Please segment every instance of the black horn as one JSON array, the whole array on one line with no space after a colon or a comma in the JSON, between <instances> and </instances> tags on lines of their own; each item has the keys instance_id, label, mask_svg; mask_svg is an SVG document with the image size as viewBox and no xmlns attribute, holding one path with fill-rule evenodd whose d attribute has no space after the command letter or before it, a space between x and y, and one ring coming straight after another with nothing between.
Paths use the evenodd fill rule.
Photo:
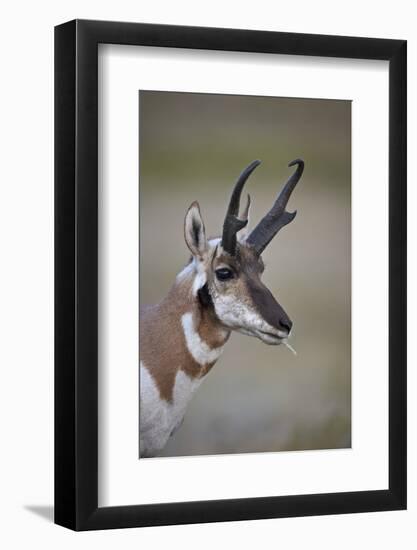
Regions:
<instances>
[{"instance_id":1,"label":"black horn","mask_svg":"<svg viewBox=\"0 0 417 550\"><path fill-rule=\"evenodd\" d=\"M290 197L295 187L302 175L304 168L304 161L300 159L295 159L288 166L292 166L297 165L296 171L290 177L279 195L270 211L264 217L253 230L248 237L246 242L252 246L260 255L280 229L292 221L296 215L296 211L291 213L286 211L286 207Z\"/></svg>"},{"instance_id":2,"label":"black horn","mask_svg":"<svg viewBox=\"0 0 417 550\"><path fill-rule=\"evenodd\" d=\"M224 250L233 256L236 251L236 246L237 240L236 236L237 232L247 225L248 221L246 211L244 216L246 219L239 219L239 214L240 198L245 183L250 175L260 163L260 160L255 160L241 173L233 189L223 226L222 240L221 243ZM250 203L248 201L247 210Z\"/></svg>"}]
</instances>

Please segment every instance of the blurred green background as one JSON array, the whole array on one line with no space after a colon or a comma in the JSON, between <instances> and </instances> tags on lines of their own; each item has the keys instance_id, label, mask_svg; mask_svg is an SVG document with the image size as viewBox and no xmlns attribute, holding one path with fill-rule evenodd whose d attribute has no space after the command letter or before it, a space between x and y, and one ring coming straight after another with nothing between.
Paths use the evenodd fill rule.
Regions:
<instances>
[{"instance_id":1,"label":"blurred green background","mask_svg":"<svg viewBox=\"0 0 417 550\"><path fill-rule=\"evenodd\" d=\"M232 186L242 169L254 159L263 161L245 186L252 196L250 227L254 226L270 207L276 195L292 171L286 165L300 156L305 162L304 174L291 198L288 209L299 211L294 222L280 232L262 255L267 265L263 279L294 322L291 344L297 351L296 357L285 347L268 346L256 339L238 334L232 335L222 356L194 396L183 423L163 452L164 456L338 448L351 446L351 102L343 101L140 91L140 299L143 304L156 303L166 294L176 275L188 261L189 253L183 239L183 221L186 210L193 200L199 200L208 236L219 236Z\"/></svg>"}]
</instances>

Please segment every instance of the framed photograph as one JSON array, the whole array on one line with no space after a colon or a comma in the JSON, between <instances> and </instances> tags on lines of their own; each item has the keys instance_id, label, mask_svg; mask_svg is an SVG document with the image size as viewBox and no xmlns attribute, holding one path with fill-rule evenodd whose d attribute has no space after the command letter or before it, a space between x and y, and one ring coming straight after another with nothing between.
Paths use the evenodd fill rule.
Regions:
<instances>
[{"instance_id":1,"label":"framed photograph","mask_svg":"<svg viewBox=\"0 0 417 550\"><path fill-rule=\"evenodd\" d=\"M55 27L55 523L76 530L84 530L406 509L406 41L395 40L77 20Z\"/></svg>"}]
</instances>

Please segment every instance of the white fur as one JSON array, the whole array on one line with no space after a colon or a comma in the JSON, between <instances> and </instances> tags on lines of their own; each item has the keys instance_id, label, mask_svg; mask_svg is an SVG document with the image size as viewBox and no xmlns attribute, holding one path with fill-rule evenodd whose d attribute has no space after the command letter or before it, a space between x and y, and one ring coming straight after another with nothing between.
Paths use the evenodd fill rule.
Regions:
<instances>
[{"instance_id":1,"label":"white fur","mask_svg":"<svg viewBox=\"0 0 417 550\"><path fill-rule=\"evenodd\" d=\"M197 296L198 291L204 286L207 281L207 277L206 268L204 261L198 260L194 258L192 264L193 262L194 269L196 273L193 283L192 288L193 295ZM215 238L208 241L209 249L213 250L215 247L221 240L220 238Z\"/></svg>"},{"instance_id":2,"label":"white fur","mask_svg":"<svg viewBox=\"0 0 417 550\"><path fill-rule=\"evenodd\" d=\"M187 406L194 392L201 383L202 379L193 379L181 370L178 370L175 381L173 392L173 399L171 403L161 399L157 386L152 376L142 361L140 367L140 457L155 456L163 449L172 433L181 425Z\"/></svg>"},{"instance_id":3,"label":"white fur","mask_svg":"<svg viewBox=\"0 0 417 550\"><path fill-rule=\"evenodd\" d=\"M207 281L207 276L204 261L197 259L194 256L190 263L185 266L182 271L177 274L176 278L177 282L181 282L187 279L192 276L194 276L192 287L192 292L195 297L198 292L204 285ZM213 249L220 243L221 239L219 238L215 238L208 241L209 249Z\"/></svg>"},{"instance_id":4,"label":"white fur","mask_svg":"<svg viewBox=\"0 0 417 550\"><path fill-rule=\"evenodd\" d=\"M207 343L202 340L195 328L192 313L186 313L181 317L181 321L186 342L187 348L194 360L199 364L203 366L207 364L213 363L218 360L223 350L224 346L220 346L212 349Z\"/></svg>"},{"instance_id":5,"label":"white fur","mask_svg":"<svg viewBox=\"0 0 417 550\"><path fill-rule=\"evenodd\" d=\"M211 239L208 241L211 248L213 248L221 243L221 238L219 237L216 238Z\"/></svg>"},{"instance_id":6,"label":"white fur","mask_svg":"<svg viewBox=\"0 0 417 550\"><path fill-rule=\"evenodd\" d=\"M272 343L271 339L261 333L267 332L274 334L279 338L286 338L289 334L278 330L270 325L255 309L250 307L244 302L239 300L234 296L222 295L213 295L213 301L216 314L223 324L230 328L248 335L261 337L265 341Z\"/></svg>"},{"instance_id":7,"label":"white fur","mask_svg":"<svg viewBox=\"0 0 417 550\"><path fill-rule=\"evenodd\" d=\"M203 287L207 280L207 276L205 270L203 262L197 260L196 265L196 270L197 272L194 278L192 289L193 295L196 296L199 290Z\"/></svg>"},{"instance_id":8,"label":"white fur","mask_svg":"<svg viewBox=\"0 0 417 550\"><path fill-rule=\"evenodd\" d=\"M180 283L193 276L192 291L193 296L196 296L199 290L203 287L207 280L207 278L203 263L193 258L193 260L183 268L183 270L176 275L176 281Z\"/></svg>"},{"instance_id":9,"label":"white fur","mask_svg":"<svg viewBox=\"0 0 417 550\"><path fill-rule=\"evenodd\" d=\"M180 282L186 279L191 276L195 273L195 261L194 259L189 263L177 274L176 279L179 283Z\"/></svg>"}]
</instances>

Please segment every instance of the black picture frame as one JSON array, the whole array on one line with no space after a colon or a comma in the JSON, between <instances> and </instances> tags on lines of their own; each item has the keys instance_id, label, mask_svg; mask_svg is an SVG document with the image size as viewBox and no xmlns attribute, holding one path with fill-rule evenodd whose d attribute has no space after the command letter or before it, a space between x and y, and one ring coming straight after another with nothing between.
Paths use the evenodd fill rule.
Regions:
<instances>
[{"instance_id":1,"label":"black picture frame","mask_svg":"<svg viewBox=\"0 0 417 550\"><path fill-rule=\"evenodd\" d=\"M85 530L315 515L406 509L406 41L214 28L205 28L97 21L74 20L55 27L55 523L76 530ZM98 313L98 44L149 45L150 46L380 60L389 60L389 488L385 490L238 499L111 507L98 507Z\"/></svg>"}]
</instances>

